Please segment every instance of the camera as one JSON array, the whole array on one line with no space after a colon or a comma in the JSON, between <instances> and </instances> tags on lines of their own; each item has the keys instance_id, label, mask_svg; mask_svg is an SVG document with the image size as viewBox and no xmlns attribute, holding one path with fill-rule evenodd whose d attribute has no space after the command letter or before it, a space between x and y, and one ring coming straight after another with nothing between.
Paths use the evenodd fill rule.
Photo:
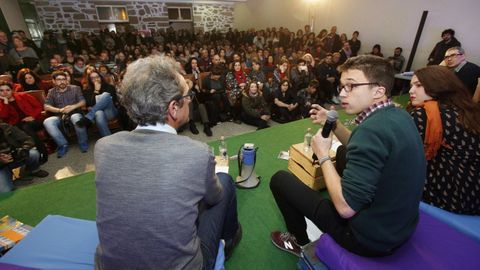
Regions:
<instances>
[{"instance_id":1,"label":"camera","mask_svg":"<svg viewBox=\"0 0 480 270\"><path fill-rule=\"evenodd\" d=\"M13 149L7 148L0 150L0 153L4 154L8 154L12 156L13 162L17 162L22 161L27 159L29 155L29 150L24 148L15 148Z\"/></svg>"}]
</instances>

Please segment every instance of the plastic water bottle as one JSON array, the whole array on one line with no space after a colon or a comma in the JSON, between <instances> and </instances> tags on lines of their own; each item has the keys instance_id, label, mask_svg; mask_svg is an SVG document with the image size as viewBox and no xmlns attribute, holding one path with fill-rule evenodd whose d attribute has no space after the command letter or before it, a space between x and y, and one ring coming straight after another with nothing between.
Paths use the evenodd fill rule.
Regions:
<instances>
[{"instance_id":1,"label":"plastic water bottle","mask_svg":"<svg viewBox=\"0 0 480 270\"><path fill-rule=\"evenodd\" d=\"M311 132L311 128L308 128L306 134L305 132L304 141L304 152L307 152L311 150L311 144L312 136L313 136Z\"/></svg>"},{"instance_id":2,"label":"plastic water bottle","mask_svg":"<svg viewBox=\"0 0 480 270\"><path fill-rule=\"evenodd\" d=\"M227 145L224 136L221 136L220 140L219 149L219 154L222 160L228 160Z\"/></svg>"}]
</instances>

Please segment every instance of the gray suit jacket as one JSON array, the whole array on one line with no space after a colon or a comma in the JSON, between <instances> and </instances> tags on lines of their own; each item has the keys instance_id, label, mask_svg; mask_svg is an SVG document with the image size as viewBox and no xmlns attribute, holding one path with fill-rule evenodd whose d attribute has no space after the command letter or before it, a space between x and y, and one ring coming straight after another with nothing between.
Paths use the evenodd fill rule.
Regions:
<instances>
[{"instance_id":1,"label":"gray suit jacket","mask_svg":"<svg viewBox=\"0 0 480 270\"><path fill-rule=\"evenodd\" d=\"M218 202L222 195L222 188L214 172L215 166L214 158L206 145L186 137L159 131L137 130L132 132L120 132L99 140L95 147L96 184L97 190L97 224L100 242L97 254L102 269L201 269L203 260L196 225L199 203L203 202L212 205Z\"/></svg>"}]
</instances>

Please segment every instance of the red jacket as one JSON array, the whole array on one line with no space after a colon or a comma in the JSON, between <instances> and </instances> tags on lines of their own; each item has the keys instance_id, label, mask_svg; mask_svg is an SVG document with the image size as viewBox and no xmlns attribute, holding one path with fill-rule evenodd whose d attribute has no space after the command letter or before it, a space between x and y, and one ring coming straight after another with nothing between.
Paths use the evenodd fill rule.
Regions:
<instances>
[{"instance_id":1,"label":"red jacket","mask_svg":"<svg viewBox=\"0 0 480 270\"><path fill-rule=\"evenodd\" d=\"M31 116L37 120L41 120L42 116L41 114L43 109L43 105L34 97L29 94L19 92L21 93L12 93L18 106L23 112L26 116ZM0 119L5 122L11 125L14 125L21 121L20 116L13 106L9 104L4 104L2 100L0 100Z\"/></svg>"}]
</instances>

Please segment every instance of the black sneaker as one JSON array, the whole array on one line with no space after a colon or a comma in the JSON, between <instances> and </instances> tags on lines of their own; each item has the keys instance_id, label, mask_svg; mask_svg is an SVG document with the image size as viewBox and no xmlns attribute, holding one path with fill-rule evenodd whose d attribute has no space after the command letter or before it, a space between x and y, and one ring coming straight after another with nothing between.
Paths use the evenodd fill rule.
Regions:
<instances>
[{"instance_id":1,"label":"black sneaker","mask_svg":"<svg viewBox=\"0 0 480 270\"><path fill-rule=\"evenodd\" d=\"M300 257L301 252L301 248L297 243L295 236L294 236L288 232L285 232L275 231L271 233L271 239L273 244L278 248L284 251L286 251L290 253L299 257Z\"/></svg>"},{"instance_id":2,"label":"black sneaker","mask_svg":"<svg viewBox=\"0 0 480 270\"><path fill-rule=\"evenodd\" d=\"M30 175L36 177L43 178L48 176L50 174L47 171L43 170L38 170L35 172L31 172Z\"/></svg>"},{"instance_id":3,"label":"black sneaker","mask_svg":"<svg viewBox=\"0 0 480 270\"><path fill-rule=\"evenodd\" d=\"M204 127L203 132L209 137L211 137L213 134L210 127L210 124L206 123L205 125L204 123Z\"/></svg>"},{"instance_id":4,"label":"black sneaker","mask_svg":"<svg viewBox=\"0 0 480 270\"><path fill-rule=\"evenodd\" d=\"M234 249L239 243L242 238L243 234L243 232L242 227L240 223L238 223L238 228L236 232L234 237L225 241L225 250L224 248L225 254L225 261L227 261L231 256Z\"/></svg>"},{"instance_id":5,"label":"black sneaker","mask_svg":"<svg viewBox=\"0 0 480 270\"><path fill-rule=\"evenodd\" d=\"M190 121L189 124L189 128L192 134L199 134L199 132L194 122L192 121Z\"/></svg>"},{"instance_id":6,"label":"black sneaker","mask_svg":"<svg viewBox=\"0 0 480 270\"><path fill-rule=\"evenodd\" d=\"M87 118L85 117L83 117L78 121L75 123L80 127L90 127L92 125L92 121L91 121Z\"/></svg>"}]
</instances>

